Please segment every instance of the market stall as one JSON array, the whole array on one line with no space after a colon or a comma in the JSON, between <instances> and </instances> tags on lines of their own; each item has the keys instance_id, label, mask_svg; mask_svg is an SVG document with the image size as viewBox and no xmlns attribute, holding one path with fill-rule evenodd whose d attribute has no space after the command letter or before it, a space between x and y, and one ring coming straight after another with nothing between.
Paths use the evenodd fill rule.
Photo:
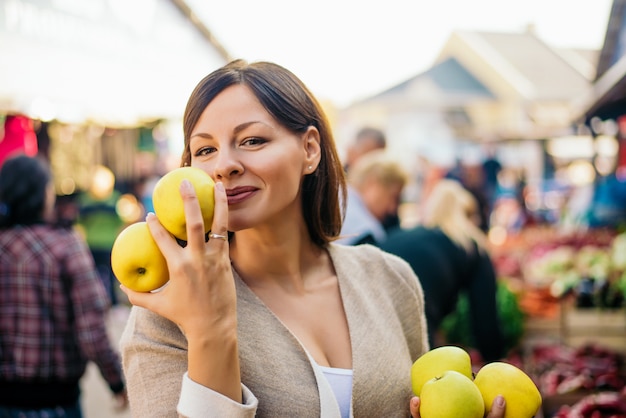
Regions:
<instances>
[{"instance_id":1,"label":"market stall","mask_svg":"<svg viewBox=\"0 0 626 418\"><path fill-rule=\"evenodd\" d=\"M592 411L591 396L602 395L595 399L607 411L612 408L626 413L626 403L620 394L624 390L626 379L624 360L626 353L626 309L624 303L626 292L626 234L610 228L590 229L564 233L555 226L544 225L524 228L501 245L493 248L493 259L503 286L507 286L515 295L523 318L523 330L519 335L518 344L510 354L516 359L520 356L523 368L533 376L544 398L543 415L563 417L592 415L572 415L579 407Z\"/></svg>"}]
</instances>

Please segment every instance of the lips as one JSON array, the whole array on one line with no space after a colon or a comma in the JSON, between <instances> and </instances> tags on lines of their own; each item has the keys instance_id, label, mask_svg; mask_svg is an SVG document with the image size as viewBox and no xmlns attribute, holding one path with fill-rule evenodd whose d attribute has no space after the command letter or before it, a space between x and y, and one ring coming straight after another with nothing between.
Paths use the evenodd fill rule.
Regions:
<instances>
[{"instance_id":1,"label":"lips","mask_svg":"<svg viewBox=\"0 0 626 418\"><path fill-rule=\"evenodd\" d=\"M228 204L231 205L239 203L247 199L253 195L258 189L254 187L248 186L241 186L243 187L238 187L226 190L228 200Z\"/></svg>"}]
</instances>

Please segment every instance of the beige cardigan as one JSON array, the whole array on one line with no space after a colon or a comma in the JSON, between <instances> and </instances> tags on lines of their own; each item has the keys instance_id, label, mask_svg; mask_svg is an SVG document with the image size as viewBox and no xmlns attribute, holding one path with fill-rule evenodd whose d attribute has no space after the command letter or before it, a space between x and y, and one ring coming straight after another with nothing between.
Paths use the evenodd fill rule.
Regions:
<instances>
[{"instance_id":1,"label":"beige cardigan","mask_svg":"<svg viewBox=\"0 0 626 418\"><path fill-rule=\"evenodd\" d=\"M241 374L245 404L234 402L183 377L187 369L187 342L177 326L169 321L145 309L134 307L120 343L131 408L132 417L169 417L198 415L204 417L339 417L339 410L331 389L298 340L256 296L235 273L238 307L238 326ZM352 417L409 417L409 400L411 396L410 368L414 360L428 349L422 289L410 266L399 258L368 245L354 247L330 244L329 252L336 271L349 327L353 359ZM191 403L204 403L199 408Z\"/></svg>"}]
</instances>

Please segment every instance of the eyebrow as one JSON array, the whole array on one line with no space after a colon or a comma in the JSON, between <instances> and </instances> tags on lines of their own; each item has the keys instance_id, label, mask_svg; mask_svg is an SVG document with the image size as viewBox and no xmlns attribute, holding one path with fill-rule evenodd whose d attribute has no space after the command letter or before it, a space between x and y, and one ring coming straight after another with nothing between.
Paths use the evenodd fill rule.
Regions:
<instances>
[{"instance_id":1,"label":"eyebrow","mask_svg":"<svg viewBox=\"0 0 626 418\"><path fill-rule=\"evenodd\" d=\"M235 135L239 133L244 130L250 126L254 124L262 124L267 126L264 122L258 121L250 121L241 124L235 127L233 131ZM211 139L213 139L213 136L207 133L201 132L200 132L190 136L190 139L197 136L204 138Z\"/></svg>"}]
</instances>

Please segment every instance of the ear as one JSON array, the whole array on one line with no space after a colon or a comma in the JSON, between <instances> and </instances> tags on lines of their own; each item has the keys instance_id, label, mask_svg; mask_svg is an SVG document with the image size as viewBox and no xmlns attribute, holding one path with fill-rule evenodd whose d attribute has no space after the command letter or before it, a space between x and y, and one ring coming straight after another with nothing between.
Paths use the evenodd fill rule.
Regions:
<instances>
[{"instance_id":1,"label":"ear","mask_svg":"<svg viewBox=\"0 0 626 418\"><path fill-rule=\"evenodd\" d=\"M307 130L303 137L303 150L305 154L303 170L303 174L312 174L317 168L321 159L321 141L319 132L316 127L310 126Z\"/></svg>"}]
</instances>

